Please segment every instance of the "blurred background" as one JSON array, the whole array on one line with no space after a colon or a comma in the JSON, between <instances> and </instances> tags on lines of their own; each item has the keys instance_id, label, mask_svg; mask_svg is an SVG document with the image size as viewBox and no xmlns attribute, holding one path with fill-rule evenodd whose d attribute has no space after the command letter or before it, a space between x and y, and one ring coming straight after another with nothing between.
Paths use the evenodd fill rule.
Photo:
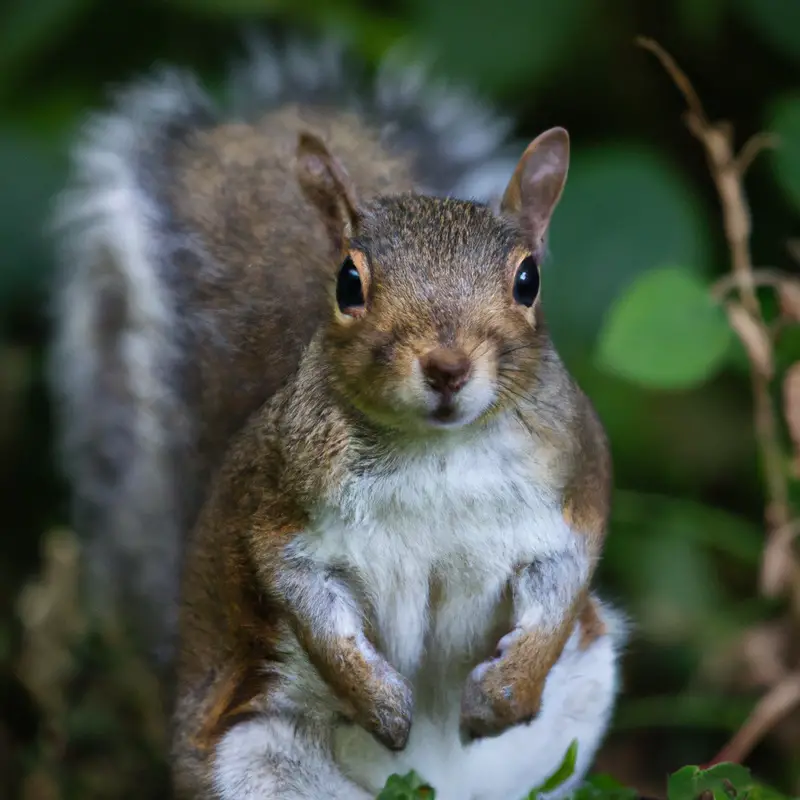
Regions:
<instances>
[{"instance_id":1,"label":"blurred background","mask_svg":"<svg viewBox=\"0 0 800 800\"><path fill-rule=\"evenodd\" d=\"M780 146L758 157L745 182L754 218L753 263L798 275L790 240L800 236L800 1L791 0L386 0L5 0L0 7L0 473L0 798L158 798L164 793L163 722L152 675L122 638L91 630L78 597L80 540L69 530L67 495L52 446L53 427L43 366L49 334L47 307L54 266L43 230L53 194L64 180L66 147L86 111L103 105L107 86L135 77L159 61L196 69L213 89L249 25L343 31L371 66L398 40L413 40L433 49L439 74L469 85L516 119L515 134L522 143L550 125L567 126L574 142L570 181L554 222L544 301L559 349L601 413L613 443L618 488L613 525L600 576L605 595L621 604L634 621L619 710L597 767L656 796L669 770L710 760L747 718L760 698L799 665L800 627L784 591L765 599L760 582L765 535L763 482L754 428L747 354L695 291L730 270L718 202L702 148L682 123L683 100L654 57L634 45L635 35L652 36L671 52L694 82L710 117L732 120L737 146L762 129L780 134ZM782 715L747 759L758 775L789 794L800 795L800 709ZM800 357L800 335L787 323L774 345L777 376ZM761 300L770 319L781 312L767 290ZM782 422L779 429L788 464L790 441ZM782 392L776 379L773 401L780 417Z\"/></svg>"}]
</instances>

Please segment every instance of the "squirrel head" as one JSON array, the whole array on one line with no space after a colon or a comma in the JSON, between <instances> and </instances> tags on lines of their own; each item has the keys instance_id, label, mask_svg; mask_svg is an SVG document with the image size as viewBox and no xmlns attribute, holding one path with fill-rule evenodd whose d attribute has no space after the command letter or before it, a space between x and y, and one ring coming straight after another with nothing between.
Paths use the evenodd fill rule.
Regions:
<instances>
[{"instance_id":1,"label":"squirrel head","mask_svg":"<svg viewBox=\"0 0 800 800\"><path fill-rule=\"evenodd\" d=\"M409 194L379 197L361 204L346 171L317 136L301 134L297 150L297 178L306 197L322 216L332 244L330 292L331 314L322 332L322 343L333 382L342 395L372 421L400 429L456 428L469 425L502 409L515 406L532 389L548 340L540 309L540 268L549 221L562 193L568 169L569 138L565 130L556 127L540 135L525 149L506 190L498 213L479 203Z\"/></svg>"}]
</instances>

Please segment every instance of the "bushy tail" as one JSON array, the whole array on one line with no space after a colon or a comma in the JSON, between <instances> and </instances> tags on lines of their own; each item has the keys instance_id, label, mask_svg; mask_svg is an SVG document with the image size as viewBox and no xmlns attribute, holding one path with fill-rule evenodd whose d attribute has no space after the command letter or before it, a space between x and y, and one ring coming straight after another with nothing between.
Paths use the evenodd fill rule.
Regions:
<instances>
[{"instance_id":1,"label":"bushy tail","mask_svg":"<svg viewBox=\"0 0 800 800\"><path fill-rule=\"evenodd\" d=\"M331 41L275 43L251 41L249 56L232 68L224 107L218 108L190 74L167 70L116 93L111 111L90 118L73 150L71 182L57 201L56 225L61 269L56 295L56 334L52 358L52 381L57 402L65 468L73 491L74 524L86 543L88 582L94 609L124 609L146 646L161 662L170 659L175 634L180 560L184 534L198 511L209 454L198 453L195 426L199 405L186 388L186 372L197 342L195 321L186 318L186 283L198 279L180 260L193 246L174 231L162 179L171 145L196 128L220 120L252 117L289 101L355 110L375 125L392 148L413 153L423 191L485 200L501 191L516 162L502 152L509 126L467 92L431 82L421 68L402 66L396 55L386 60L373 81L361 82L340 45Z\"/></svg>"}]
</instances>

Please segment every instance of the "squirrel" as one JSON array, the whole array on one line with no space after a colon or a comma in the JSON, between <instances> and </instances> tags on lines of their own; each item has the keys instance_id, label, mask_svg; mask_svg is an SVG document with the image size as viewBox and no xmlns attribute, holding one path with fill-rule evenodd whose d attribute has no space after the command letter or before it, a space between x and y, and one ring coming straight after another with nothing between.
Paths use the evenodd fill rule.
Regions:
<instances>
[{"instance_id":1,"label":"squirrel","mask_svg":"<svg viewBox=\"0 0 800 800\"><path fill-rule=\"evenodd\" d=\"M173 781L178 798L374 798L390 774L415 769L446 800L518 800L556 769L573 739L579 744L574 775L549 796L562 797L582 780L605 733L615 701L624 625L620 613L590 589L608 523L613 468L602 422L558 356L548 334L539 290L548 226L565 186L570 138L562 127L540 133L513 163L506 156L508 125L464 91L437 86L388 59L371 92L360 90L339 44L255 43L249 60L232 71L231 103L220 111L191 74L167 70L117 92L114 110L91 118L75 147L72 182L60 196L57 217L62 265L52 368L76 527L87 534L91 580L99 595L134 608L155 659L174 668Z\"/></svg>"}]
</instances>

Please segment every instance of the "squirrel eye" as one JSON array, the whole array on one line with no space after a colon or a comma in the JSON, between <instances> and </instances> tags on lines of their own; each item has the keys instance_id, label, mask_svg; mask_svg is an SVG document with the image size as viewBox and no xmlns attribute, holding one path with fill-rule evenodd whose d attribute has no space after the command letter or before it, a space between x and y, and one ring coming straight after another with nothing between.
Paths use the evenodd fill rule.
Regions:
<instances>
[{"instance_id":1,"label":"squirrel eye","mask_svg":"<svg viewBox=\"0 0 800 800\"><path fill-rule=\"evenodd\" d=\"M523 259L518 268L514 279L513 292L513 297L516 302L527 307L532 306L538 295L540 286L540 279L538 266L535 260L531 255Z\"/></svg>"},{"instance_id":2,"label":"squirrel eye","mask_svg":"<svg viewBox=\"0 0 800 800\"><path fill-rule=\"evenodd\" d=\"M336 299L340 312L347 314L360 309L365 305L361 277L351 257L349 255L344 261L339 271L336 288Z\"/></svg>"}]
</instances>

